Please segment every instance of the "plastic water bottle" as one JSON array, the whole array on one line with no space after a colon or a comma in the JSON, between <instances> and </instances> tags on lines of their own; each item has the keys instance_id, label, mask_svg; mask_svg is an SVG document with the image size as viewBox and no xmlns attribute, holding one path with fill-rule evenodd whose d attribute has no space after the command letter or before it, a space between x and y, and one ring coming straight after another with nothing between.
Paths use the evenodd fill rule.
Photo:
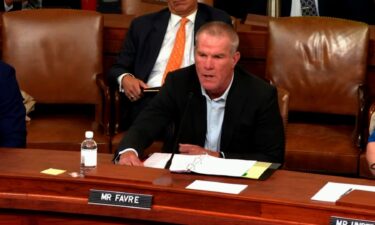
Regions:
<instances>
[{"instance_id":1,"label":"plastic water bottle","mask_svg":"<svg viewBox=\"0 0 375 225\"><path fill-rule=\"evenodd\" d=\"M93 138L93 132L91 131L86 131L85 134L85 139L81 144L81 167L84 171L84 169L95 168L97 164L97 144Z\"/></svg>"}]
</instances>

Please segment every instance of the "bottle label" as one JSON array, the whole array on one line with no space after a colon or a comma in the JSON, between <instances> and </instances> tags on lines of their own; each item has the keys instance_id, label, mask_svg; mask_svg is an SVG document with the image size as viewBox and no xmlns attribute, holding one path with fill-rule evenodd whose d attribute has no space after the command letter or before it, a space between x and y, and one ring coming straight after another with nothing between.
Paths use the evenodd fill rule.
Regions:
<instances>
[{"instance_id":1,"label":"bottle label","mask_svg":"<svg viewBox=\"0 0 375 225\"><path fill-rule=\"evenodd\" d=\"M97 150L95 149L86 149L81 151L82 155L82 159L81 164L86 167L95 167L97 164Z\"/></svg>"}]
</instances>

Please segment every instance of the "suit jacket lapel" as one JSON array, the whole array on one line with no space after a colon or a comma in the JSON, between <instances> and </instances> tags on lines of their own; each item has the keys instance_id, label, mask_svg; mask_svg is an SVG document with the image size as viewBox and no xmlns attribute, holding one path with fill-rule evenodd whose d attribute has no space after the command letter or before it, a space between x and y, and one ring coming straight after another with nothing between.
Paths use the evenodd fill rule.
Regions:
<instances>
[{"instance_id":1,"label":"suit jacket lapel","mask_svg":"<svg viewBox=\"0 0 375 225\"><path fill-rule=\"evenodd\" d=\"M192 124L194 125L193 129L194 135L194 140L196 140L198 145L203 146L204 146L205 142L207 126L206 109L206 101L204 97L200 92L196 94L195 95L192 108L194 109L194 113L195 115L193 118Z\"/></svg>"},{"instance_id":2,"label":"suit jacket lapel","mask_svg":"<svg viewBox=\"0 0 375 225\"><path fill-rule=\"evenodd\" d=\"M318 6L319 16L333 16L334 14L332 13L334 9L332 8L331 7L332 4L334 7L332 0L328 1L318 1Z\"/></svg>"},{"instance_id":3,"label":"suit jacket lapel","mask_svg":"<svg viewBox=\"0 0 375 225\"><path fill-rule=\"evenodd\" d=\"M191 77L196 80L195 81L190 83L193 85L189 88L193 92L193 96L190 109L194 110L191 114L192 117L191 124L193 126L191 132L192 132L194 137L193 140L195 140L197 145L204 146L205 142L206 132L207 128L206 107L206 100L204 96L202 94L201 89L197 75Z\"/></svg>"},{"instance_id":4,"label":"suit jacket lapel","mask_svg":"<svg viewBox=\"0 0 375 225\"><path fill-rule=\"evenodd\" d=\"M280 1L281 7L281 16L290 16L291 10L291 4L292 4L291 0L282 0Z\"/></svg>"},{"instance_id":5,"label":"suit jacket lapel","mask_svg":"<svg viewBox=\"0 0 375 225\"><path fill-rule=\"evenodd\" d=\"M201 26L209 20L209 19L207 14L202 12L202 9L200 3L198 3L198 7L195 21L194 28L194 34L196 33Z\"/></svg>"},{"instance_id":6,"label":"suit jacket lapel","mask_svg":"<svg viewBox=\"0 0 375 225\"><path fill-rule=\"evenodd\" d=\"M145 68L147 68L147 73L145 74L150 74L151 71L156 61L160 51L167 29L170 16L170 12L168 10L164 10L160 12L160 19L155 19L155 22L151 31L150 32L148 40L153 40L151 44L146 45L150 47L147 52L148 52L149 56L148 60L145 60Z\"/></svg>"},{"instance_id":7,"label":"suit jacket lapel","mask_svg":"<svg viewBox=\"0 0 375 225\"><path fill-rule=\"evenodd\" d=\"M221 151L226 151L228 145L234 134L234 130L238 122L238 118L241 118L241 113L246 101L245 97L241 94L242 90L241 86L240 76L236 76L236 72L235 71L234 79L230 90L227 98L225 110L224 119L222 127L221 141L220 146Z\"/></svg>"}]
</instances>

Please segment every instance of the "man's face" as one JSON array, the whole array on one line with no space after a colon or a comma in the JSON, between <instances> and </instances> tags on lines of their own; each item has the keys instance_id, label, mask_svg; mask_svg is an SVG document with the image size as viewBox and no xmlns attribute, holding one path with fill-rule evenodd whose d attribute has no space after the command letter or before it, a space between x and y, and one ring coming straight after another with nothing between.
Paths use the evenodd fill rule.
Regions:
<instances>
[{"instance_id":1,"label":"man's face","mask_svg":"<svg viewBox=\"0 0 375 225\"><path fill-rule=\"evenodd\" d=\"M209 34L203 33L198 36L195 54L195 60L196 68L199 80L202 86L206 91L210 98L216 98L221 96L225 91L229 85L232 78L234 68L240 57L239 51L232 54L231 49L231 42L228 36L220 37L210 36Z\"/></svg>"},{"instance_id":2,"label":"man's face","mask_svg":"<svg viewBox=\"0 0 375 225\"><path fill-rule=\"evenodd\" d=\"M189 15L197 9L197 0L168 0L168 4L169 10L173 13L178 15L182 17L185 17Z\"/></svg>"}]
</instances>

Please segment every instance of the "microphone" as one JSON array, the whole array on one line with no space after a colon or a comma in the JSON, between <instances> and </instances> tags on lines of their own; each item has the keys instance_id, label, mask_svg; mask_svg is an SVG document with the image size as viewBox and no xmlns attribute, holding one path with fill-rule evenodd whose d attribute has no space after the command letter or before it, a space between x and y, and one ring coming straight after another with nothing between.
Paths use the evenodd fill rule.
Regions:
<instances>
[{"instance_id":1,"label":"microphone","mask_svg":"<svg viewBox=\"0 0 375 225\"><path fill-rule=\"evenodd\" d=\"M183 114L181 118L180 126L178 130L174 144L172 150L172 154L168 161L167 162L164 168L167 169L169 169L173 160L175 154L178 148L178 145L180 137L182 131L182 127L184 127L185 121L187 116L188 108L189 110L191 100L193 96L193 92L189 92L188 97L188 98Z\"/></svg>"}]
</instances>

